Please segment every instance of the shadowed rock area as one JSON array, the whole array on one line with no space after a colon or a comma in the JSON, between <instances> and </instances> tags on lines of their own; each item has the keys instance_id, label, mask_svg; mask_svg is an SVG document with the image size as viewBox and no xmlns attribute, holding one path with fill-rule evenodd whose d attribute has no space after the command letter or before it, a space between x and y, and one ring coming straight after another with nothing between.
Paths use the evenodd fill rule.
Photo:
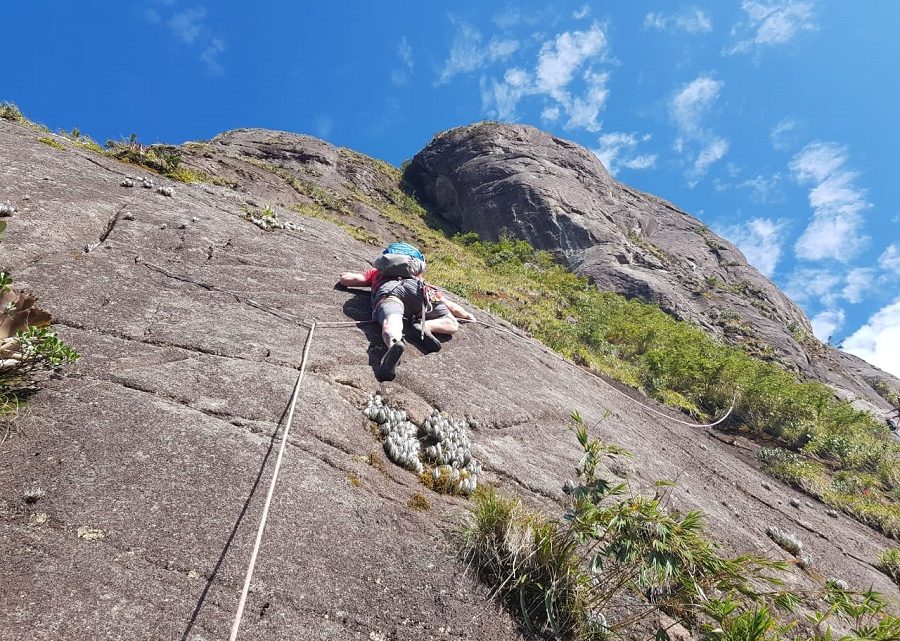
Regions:
<instances>
[{"instance_id":1,"label":"shadowed rock area","mask_svg":"<svg viewBox=\"0 0 900 641\"><path fill-rule=\"evenodd\" d=\"M860 398L879 408L888 407L870 383L880 379L897 388L899 380L855 357L825 345L813 338L811 326L803 311L752 266L735 246L712 232L698 220L658 197L642 193L614 180L594 155L581 147L528 126L482 123L441 133L414 157L405 175L416 193L432 206L455 229L495 240L504 232L551 252L562 262L603 289L654 303L679 318L690 320L723 339L762 358L775 359L808 378L824 381L849 398Z\"/></svg>"},{"instance_id":2,"label":"shadowed rock area","mask_svg":"<svg viewBox=\"0 0 900 641\"><path fill-rule=\"evenodd\" d=\"M340 321L368 319L368 293L335 289L341 269L364 269L377 249L325 220L291 210L339 200L344 217L376 242L401 234L403 223L380 213L396 196L396 179L377 161L302 135L243 129L182 147L185 166L207 173L208 182L184 185L63 141L63 151L38 142L40 131L0 120L0 198L17 206L0 248L0 263L53 314L58 332L83 358L31 397L12 437L0 447L0 639L222 639L228 636L278 446L273 435L288 405L308 330L290 319ZM832 576L897 597L897 587L871 564L890 541L847 516L828 517L825 506L759 473L755 461L757 446L739 437L672 423L635 405L628 396L524 339L481 326L467 326L434 355L407 348L396 382L379 384L371 368L383 352L376 328L364 325L317 329L241 632L240 639L457 639L508 640L523 638L515 622L458 559L451 533L464 518L467 500L431 493L414 474L388 463L361 409L375 390L419 422L435 407L470 421L473 453L484 463L484 479L555 515L563 509L563 486L581 453L567 426L571 410L580 410L595 435L634 451L633 470L614 469L641 489L658 479L678 479L672 502L680 509L703 509L711 535L733 550L790 558L765 535L769 525L799 533L814 561L812 570L791 569L789 584L809 588ZM603 283L648 282L652 271L675 292L674 267L635 268L639 242L623 242L631 221L669 257L677 248L666 234L689 234L689 218L669 206L616 184L581 152L560 141L572 154L567 168L551 155L543 165L550 176L563 168L592 189L601 184L633 200L610 216L609 244L595 243L601 231L574 229L574 213L555 213L567 258L582 254L579 270L625 251L626 261ZM494 211L476 200L469 185L450 171L461 226L495 236L504 225L523 235L545 198L538 184L515 219L479 227L465 216ZM792 319L808 327L799 311L747 267L714 269L731 283L752 276L763 290L776 324ZM243 217L266 203L295 229L264 231ZM667 304L685 315L707 313L690 294L674 296ZM32 506L23 502L23 491L40 486L47 495ZM142 176L171 189L171 197L139 185ZM419 512L408 505L415 494L424 494L432 508ZM576 203L587 220L598 208L585 196ZM547 247L554 235L534 230L533 241ZM698 271L714 260L697 249ZM509 154L505 134L495 143L499 154ZM505 128L535 139L533 129ZM134 187L121 186L126 175L138 179ZM516 178L505 193L521 192ZM534 165L535 150L520 161Z\"/></svg>"}]
</instances>

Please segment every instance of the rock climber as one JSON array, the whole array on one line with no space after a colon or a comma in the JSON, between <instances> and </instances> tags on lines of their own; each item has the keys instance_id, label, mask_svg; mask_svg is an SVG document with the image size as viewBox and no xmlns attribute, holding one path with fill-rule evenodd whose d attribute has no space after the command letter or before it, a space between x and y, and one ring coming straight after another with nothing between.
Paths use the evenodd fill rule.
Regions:
<instances>
[{"instance_id":1,"label":"rock climber","mask_svg":"<svg viewBox=\"0 0 900 641\"><path fill-rule=\"evenodd\" d=\"M411 320L415 337L421 337L423 345L428 351L438 351L442 346L435 334L452 335L459 329L457 318L470 321L476 320L473 315L448 299L421 278L425 268L425 258L419 250L406 243L391 243L375 262L375 266L362 273L352 272L343 272L340 277L340 284L348 287L370 287L374 319L381 327L383 340L387 350L381 362L378 374L381 380L391 380L395 377L396 367L404 350L403 323L404 316Z\"/></svg>"}]
</instances>

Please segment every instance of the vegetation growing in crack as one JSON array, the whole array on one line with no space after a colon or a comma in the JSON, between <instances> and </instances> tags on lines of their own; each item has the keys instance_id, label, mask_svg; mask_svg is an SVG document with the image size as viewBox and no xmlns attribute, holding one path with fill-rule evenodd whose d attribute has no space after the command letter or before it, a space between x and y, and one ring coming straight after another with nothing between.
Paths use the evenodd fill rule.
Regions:
<instances>
[{"instance_id":1,"label":"vegetation growing in crack","mask_svg":"<svg viewBox=\"0 0 900 641\"><path fill-rule=\"evenodd\" d=\"M58 150L65 150L65 146L57 140L49 136L39 137L38 141L51 147Z\"/></svg>"},{"instance_id":2,"label":"vegetation growing in crack","mask_svg":"<svg viewBox=\"0 0 900 641\"><path fill-rule=\"evenodd\" d=\"M5 272L0 271L0 419L4 424L0 444L8 438L12 430L10 418L15 416L20 403L32 389L42 374L60 369L64 365L77 360L78 354L61 340L49 327L51 318L49 314L37 308L35 299L31 295L13 290L11 277Z\"/></svg>"},{"instance_id":3,"label":"vegetation growing in crack","mask_svg":"<svg viewBox=\"0 0 900 641\"><path fill-rule=\"evenodd\" d=\"M28 293L15 290L12 285L13 279L9 273L0 268L0 430L0 445L9 437L13 429L13 422L20 404L43 374L60 369L63 365L76 361L79 355L50 330L51 315L36 306L36 299ZM17 209L9 205L4 215L12 215ZM5 221L0 221L0 241L6 226Z\"/></svg>"},{"instance_id":4,"label":"vegetation growing in crack","mask_svg":"<svg viewBox=\"0 0 900 641\"><path fill-rule=\"evenodd\" d=\"M571 499L564 516L554 519L524 506L519 500L501 496L491 487L477 493L469 521L459 533L462 555L531 632L552 638L586 640L618 638L657 625L648 638L667 640L674 623L680 623L705 641L789 640L822 641L835 638L829 622L840 618L842 627L852 627L857 638L888 640L900 629L900 620L886 613L883 599L873 592L856 594L834 581L817 595L804 595L808 605L818 596L824 609L808 615L805 631L789 636L800 621L793 613L802 598L784 589L778 574L787 567L784 563L756 556L729 557L703 535L703 515L698 512L682 513L666 508L666 482L651 497L632 493L627 486L599 475L601 457L607 453L621 454L621 449L591 438L578 414L572 416L583 457L576 467L579 482L566 485ZM673 623L661 623L660 613L672 618Z\"/></svg>"}]
</instances>

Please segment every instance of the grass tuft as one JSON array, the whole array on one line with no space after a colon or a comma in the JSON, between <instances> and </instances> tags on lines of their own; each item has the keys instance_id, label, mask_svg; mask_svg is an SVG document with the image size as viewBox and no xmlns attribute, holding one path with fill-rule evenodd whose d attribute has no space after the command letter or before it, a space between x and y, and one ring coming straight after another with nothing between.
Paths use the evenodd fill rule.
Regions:
<instances>
[{"instance_id":1,"label":"grass tuft","mask_svg":"<svg viewBox=\"0 0 900 641\"><path fill-rule=\"evenodd\" d=\"M876 566L886 574L900 586L900 548L891 548L883 551L879 556Z\"/></svg>"},{"instance_id":2,"label":"grass tuft","mask_svg":"<svg viewBox=\"0 0 900 641\"><path fill-rule=\"evenodd\" d=\"M49 146L54 148L58 150L65 150L65 146L57 140L48 136L39 137L38 141Z\"/></svg>"},{"instance_id":3,"label":"grass tuft","mask_svg":"<svg viewBox=\"0 0 900 641\"><path fill-rule=\"evenodd\" d=\"M408 506L412 509L418 511L426 511L430 509L431 505L425 496L420 493L416 493L408 500Z\"/></svg>"}]
</instances>

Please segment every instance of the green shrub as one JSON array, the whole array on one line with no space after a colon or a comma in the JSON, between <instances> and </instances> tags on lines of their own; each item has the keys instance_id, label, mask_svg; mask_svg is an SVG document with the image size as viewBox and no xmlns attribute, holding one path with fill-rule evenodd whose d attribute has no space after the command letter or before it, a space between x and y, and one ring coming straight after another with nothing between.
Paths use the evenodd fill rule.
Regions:
<instances>
[{"instance_id":1,"label":"green shrub","mask_svg":"<svg viewBox=\"0 0 900 641\"><path fill-rule=\"evenodd\" d=\"M164 175L168 175L178 170L181 160L181 155L177 148L166 146L144 146L132 139L128 142L107 141L107 154L122 161L137 165Z\"/></svg>"},{"instance_id":2,"label":"green shrub","mask_svg":"<svg viewBox=\"0 0 900 641\"><path fill-rule=\"evenodd\" d=\"M578 465L579 481L572 489L570 506L561 520L551 520L513 500L499 496L492 488L476 493L471 522L462 532L463 556L513 609L530 631L570 639L599 639L626 634L657 619L663 610L687 625L695 625L704 614L708 595L739 593L755 600L758 596L750 582L772 586L779 582L771 573L786 567L780 563L752 556L726 557L703 533L703 518L699 512L677 513L664 508L664 492L653 496L629 495L624 484L612 482L597 475L602 456L624 454L621 449L590 438L579 416L573 415L583 455Z\"/></svg>"},{"instance_id":3,"label":"green shrub","mask_svg":"<svg viewBox=\"0 0 900 641\"><path fill-rule=\"evenodd\" d=\"M683 625L703 641L831 641L837 638L831 624L837 618L839 628L853 632L845 640L896 641L900 632L900 620L885 611L886 601L876 592L851 593L845 584L831 580L821 592L807 594L806 605L824 599L827 609L806 614L810 633L797 633L794 613L802 597L783 589L779 576L786 564L755 556L728 557L703 534L703 515L698 512L679 513L665 508L665 482L654 496L630 495L625 485L599 477L600 461L608 454L622 455L621 449L589 437L580 416L574 414L575 432L582 450L578 483L570 485L570 505L561 519L552 519L488 488L479 490L460 538L463 556L530 632L544 637L582 641L618 638L642 638L669 639L668 629L660 626L662 612ZM882 554L882 568L900 568L900 549ZM655 636L646 637L648 626L655 626ZM796 555L802 553L799 542L794 542Z\"/></svg>"},{"instance_id":4,"label":"green shrub","mask_svg":"<svg viewBox=\"0 0 900 641\"><path fill-rule=\"evenodd\" d=\"M26 119L21 111L15 104L8 102L0 103L0 118L13 122L25 122Z\"/></svg>"}]
</instances>

